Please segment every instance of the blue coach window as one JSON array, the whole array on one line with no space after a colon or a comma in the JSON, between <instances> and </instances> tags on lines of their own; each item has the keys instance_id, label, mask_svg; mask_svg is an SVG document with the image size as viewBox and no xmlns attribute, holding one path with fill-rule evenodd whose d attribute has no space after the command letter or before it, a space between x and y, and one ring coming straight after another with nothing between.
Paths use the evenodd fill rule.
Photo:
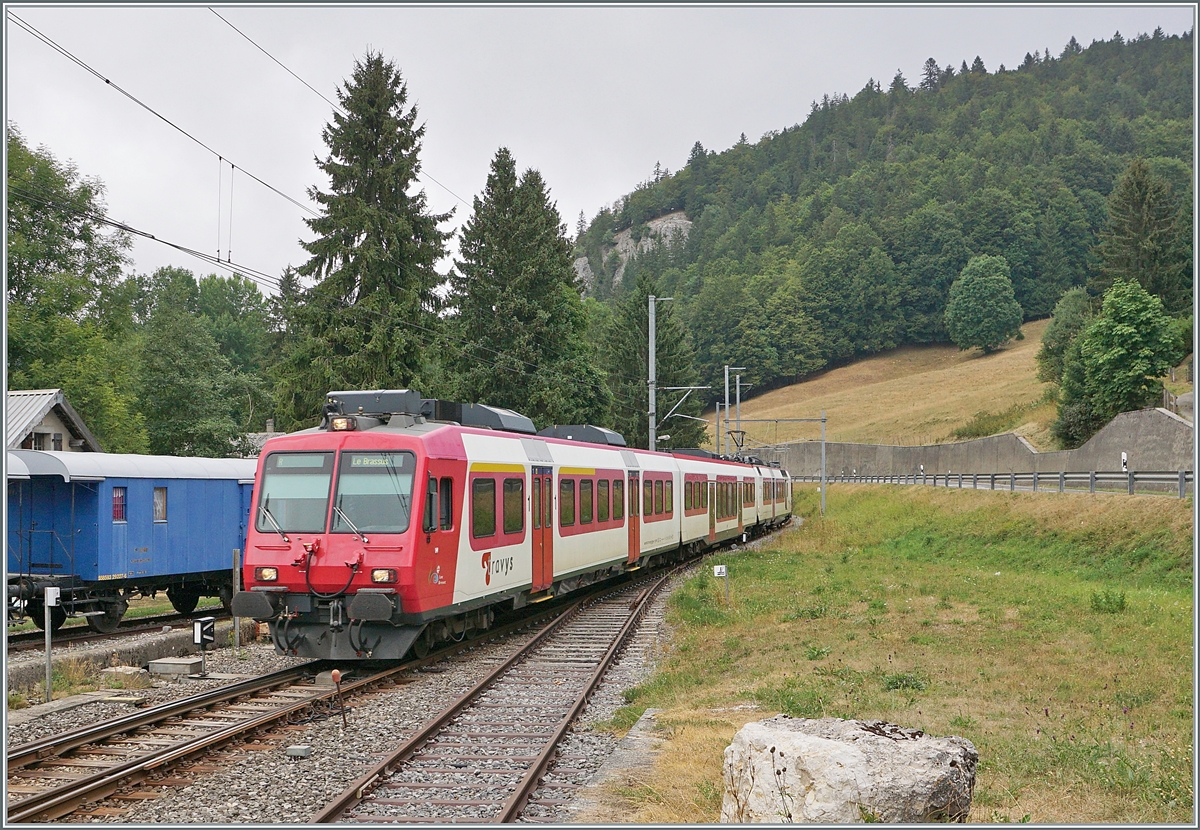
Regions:
<instances>
[{"instance_id":1,"label":"blue coach window","mask_svg":"<svg viewBox=\"0 0 1200 830\"><path fill-rule=\"evenodd\" d=\"M342 451L331 528L334 533L374 532L379 533L404 533L409 527L414 473L416 465L415 454L408 452L352 452Z\"/></svg>"},{"instance_id":2,"label":"blue coach window","mask_svg":"<svg viewBox=\"0 0 1200 830\"><path fill-rule=\"evenodd\" d=\"M263 476L255 526L259 532L271 533L280 530L287 532L324 532L325 528L333 466L333 453L280 453L268 454L263 466Z\"/></svg>"},{"instance_id":3,"label":"blue coach window","mask_svg":"<svg viewBox=\"0 0 1200 830\"><path fill-rule=\"evenodd\" d=\"M126 487L113 487L112 494L112 517L114 522L123 522L127 521L126 514Z\"/></svg>"},{"instance_id":4,"label":"blue coach window","mask_svg":"<svg viewBox=\"0 0 1200 830\"><path fill-rule=\"evenodd\" d=\"M167 487L155 487L153 490L153 522L167 522Z\"/></svg>"}]
</instances>

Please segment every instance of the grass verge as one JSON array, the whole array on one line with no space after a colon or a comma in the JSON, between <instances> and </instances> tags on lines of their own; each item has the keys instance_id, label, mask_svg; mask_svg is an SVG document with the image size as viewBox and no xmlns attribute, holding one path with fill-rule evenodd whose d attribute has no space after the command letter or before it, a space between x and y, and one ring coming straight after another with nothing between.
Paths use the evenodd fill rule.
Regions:
<instances>
[{"instance_id":1,"label":"grass verge","mask_svg":"<svg viewBox=\"0 0 1200 830\"><path fill-rule=\"evenodd\" d=\"M807 521L765 549L722 554L712 560L730 566L731 602L707 568L671 596L670 617L677 629L673 651L651 679L627 693L628 706L611 723L618 731L650 705L666 710L657 718L666 744L645 784L619 792L630 822L717 822L720 813L723 750L741 724L780 712L807 717L880 718L937 735L960 734L975 743L981 757L970 821L1075 823L1190 822L1193 802L1193 615L1191 499L839 486L828 492L828 516L819 518L815 489L797 489L797 508Z\"/></svg>"}]
</instances>

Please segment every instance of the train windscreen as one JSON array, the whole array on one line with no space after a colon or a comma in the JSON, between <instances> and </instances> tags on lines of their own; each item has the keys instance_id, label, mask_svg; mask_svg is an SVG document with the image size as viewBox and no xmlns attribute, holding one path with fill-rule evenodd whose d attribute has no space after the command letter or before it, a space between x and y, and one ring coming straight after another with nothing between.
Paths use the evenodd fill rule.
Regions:
<instances>
[{"instance_id":1,"label":"train windscreen","mask_svg":"<svg viewBox=\"0 0 1200 830\"><path fill-rule=\"evenodd\" d=\"M269 454L265 460L255 527L259 532L324 532L333 466L333 452L280 453Z\"/></svg>"},{"instance_id":2,"label":"train windscreen","mask_svg":"<svg viewBox=\"0 0 1200 830\"><path fill-rule=\"evenodd\" d=\"M341 455L331 530L335 533L404 533L409 527L414 474L416 463L415 454L408 452L363 452L343 451Z\"/></svg>"}]
</instances>

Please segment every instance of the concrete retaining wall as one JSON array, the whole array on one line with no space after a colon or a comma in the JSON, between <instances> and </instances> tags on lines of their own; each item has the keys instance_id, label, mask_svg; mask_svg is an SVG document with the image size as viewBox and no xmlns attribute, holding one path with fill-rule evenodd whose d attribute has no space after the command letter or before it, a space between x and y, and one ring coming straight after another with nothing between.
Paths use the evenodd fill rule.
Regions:
<instances>
[{"instance_id":1,"label":"concrete retaining wall","mask_svg":"<svg viewBox=\"0 0 1200 830\"><path fill-rule=\"evenodd\" d=\"M1022 438L1011 433L968 441L916 447L826 442L826 475L831 477L839 474L877 476L916 474L924 464L925 473L997 473L1121 471L1121 452L1127 453L1129 470L1146 471L1192 470L1193 466L1194 424L1162 408L1121 413L1079 449L1040 453ZM817 440L779 444L781 465L794 476L815 476L820 474L821 443Z\"/></svg>"}]
</instances>

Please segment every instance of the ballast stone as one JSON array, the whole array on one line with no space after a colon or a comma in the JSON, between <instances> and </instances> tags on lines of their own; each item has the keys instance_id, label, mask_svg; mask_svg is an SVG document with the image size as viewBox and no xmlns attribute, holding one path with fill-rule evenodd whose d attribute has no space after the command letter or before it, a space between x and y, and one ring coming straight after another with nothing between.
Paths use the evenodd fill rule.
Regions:
<instances>
[{"instance_id":1,"label":"ballast stone","mask_svg":"<svg viewBox=\"0 0 1200 830\"><path fill-rule=\"evenodd\" d=\"M782 715L745 725L724 752L724 796L720 820L724 823L934 822L966 821L972 798L978 754L971 741L955 736L937 738L881 721L794 718Z\"/></svg>"}]
</instances>

